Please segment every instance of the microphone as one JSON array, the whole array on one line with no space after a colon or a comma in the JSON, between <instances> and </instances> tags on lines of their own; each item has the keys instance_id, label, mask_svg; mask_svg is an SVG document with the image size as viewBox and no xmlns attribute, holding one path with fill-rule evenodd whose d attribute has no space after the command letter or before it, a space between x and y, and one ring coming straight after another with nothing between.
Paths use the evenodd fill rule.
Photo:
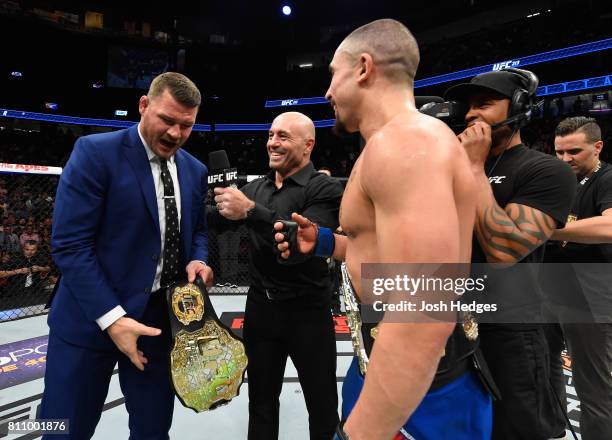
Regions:
<instances>
[{"instance_id":1,"label":"microphone","mask_svg":"<svg viewBox=\"0 0 612 440\"><path fill-rule=\"evenodd\" d=\"M238 176L237 168L231 168L226 151L224 150L218 150L210 153L209 156L209 168L211 171L208 176L208 185L213 188L220 187L230 187L237 188Z\"/></svg>"},{"instance_id":2,"label":"microphone","mask_svg":"<svg viewBox=\"0 0 612 440\"><path fill-rule=\"evenodd\" d=\"M543 110L542 110L545 100L541 100L529 105L527 110L516 115L512 117L502 121L491 126L492 130L494 130L506 125L510 125L515 123L519 123L519 129L524 124L530 121L531 119L541 117Z\"/></svg>"},{"instance_id":3,"label":"microphone","mask_svg":"<svg viewBox=\"0 0 612 440\"><path fill-rule=\"evenodd\" d=\"M520 113L516 115L506 119L491 126L492 131L496 130L504 126L511 125L518 123L520 127L523 122L528 122L531 118L532 112L531 107L528 111Z\"/></svg>"}]
</instances>

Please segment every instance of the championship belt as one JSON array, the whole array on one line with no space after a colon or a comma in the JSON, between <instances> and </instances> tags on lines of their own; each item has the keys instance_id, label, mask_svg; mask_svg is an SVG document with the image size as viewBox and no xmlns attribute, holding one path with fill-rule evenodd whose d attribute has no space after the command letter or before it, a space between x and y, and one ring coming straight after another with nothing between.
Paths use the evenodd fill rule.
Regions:
<instances>
[{"instance_id":1,"label":"championship belt","mask_svg":"<svg viewBox=\"0 0 612 440\"><path fill-rule=\"evenodd\" d=\"M170 325L174 345L170 355L170 374L175 393L183 405L199 412L210 410L227 403L239 394L239 389L243 382L248 361L242 341L232 334L231 330L220 322L209 298L202 280L198 276L195 283L175 283L166 289L166 297L169 311Z\"/></svg>"},{"instance_id":2,"label":"championship belt","mask_svg":"<svg viewBox=\"0 0 612 440\"><path fill-rule=\"evenodd\" d=\"M344 261L341 265L341 272L342 278L340 287L342 292L345 306L347 322L350 330L352 346L358 361L361 373L365 376L369 360L366 349L361 329L362 327L362 320L358 302L353 289L349 273Z\"/></svg>"}]
</instances>

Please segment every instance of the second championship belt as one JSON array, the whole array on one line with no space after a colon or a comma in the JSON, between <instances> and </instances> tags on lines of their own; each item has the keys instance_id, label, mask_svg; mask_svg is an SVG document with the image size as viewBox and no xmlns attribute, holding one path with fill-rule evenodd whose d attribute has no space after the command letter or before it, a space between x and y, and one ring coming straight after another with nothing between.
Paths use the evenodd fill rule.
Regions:
<instances>
[{"instance_id":1,"label":"second championship belt","mask_svg":"<svg viewBox=\"0 0 612 440\"><path fill-rule=\"evenodd\" d=\"M199 412L210 410L227 403L239 394L239 389L243 382L248 361L242 341L220 322L217 316L201 279L197 276L195 283L175 283L166 289L166 297L168 306L171 332L174 343L170 356L170 376L176 394L183 405Z\"/></svg>"},{"instance_id":2,"label":"second championship belt","mask_svg":"<svg viewBox=\"0 0 612 440\"><path fill-rule=\"evenodd\" d=\"M351 340L354 352L358 360L360 370L363 376L366 374L369 360L365 346L362 331L363 324L358 302L352 286L351 279L345 262L341 262L341 290L345 306L347 322L349 326L351 336Z\"/></svg>"}]
</instances>

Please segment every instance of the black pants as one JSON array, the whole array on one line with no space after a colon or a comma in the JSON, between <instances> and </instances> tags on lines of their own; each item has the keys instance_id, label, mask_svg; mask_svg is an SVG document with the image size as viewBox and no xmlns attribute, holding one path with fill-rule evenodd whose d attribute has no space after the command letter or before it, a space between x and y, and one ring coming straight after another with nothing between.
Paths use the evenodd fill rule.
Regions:
<instances>
[{"instance_id":1,"label":"black pants","mask_svg":"<svg viewBox=\"0 0 612 440\"><path fill-rule=\"evenodd\" d=\"M517 325L480 325L480 345L493 377L501 392L501 400L495 401L493 408L493 433L492 440L547 440L557 434L555 424L559 419L560 409L555 401L551 388L548 346L543 327L534 325L525 326Z\"/></svg>"},{"instance_id":2,"label":"black pants","mask_svg":"<svg viewBox=\"0 0 612 440\"><path fill-rule=\"evenodd\" d=\"M612 324L602 323L565 323L568 317L573 317L571 308L560 306L555 309L562 324L556 327L556 331L548 334L552 362L551 369L556 386L560 388L565 386L562 370L560 366L560 356L565 340L572 364L572 374L581 409L580 431L583 440L597 440L607 438L612 438Z\"/></svg>"},{"instance_id":3,"label":"black pants","mask_svg":"<svg viewBox=\"0 0 612 440\"><path fill-rule=\"evenodd\" d=\"M567 408L567 397L565 385L565 376L563 372L563 361L561 357L561 353L565 347L565 343L560 324L551 324L544 325L545 332L549 348L550 364L551 384L555 393L555 397ZM557 437L562 437L561 434L565 435L567 424L564 414L560 412L558 418L554 424Z\"/></svg>"},{"instance_id":4,"label":"black pants","mask_svg":"<svg viewBox=\"0 0 612 440\"><path fill-rule=\"evenodd\" d=\"M260 292L251 289L247 299L243 335L248 358L249 420L248 440L274 440L278 438L279 426L279 400L287 357L291 358L297 370L309 415L310 440L328 440L332 438L338 421L338 402L336 376L336 343L329 299L316 301L308 295L285 301L269 300Z\"/></svg>"}]
</instances>

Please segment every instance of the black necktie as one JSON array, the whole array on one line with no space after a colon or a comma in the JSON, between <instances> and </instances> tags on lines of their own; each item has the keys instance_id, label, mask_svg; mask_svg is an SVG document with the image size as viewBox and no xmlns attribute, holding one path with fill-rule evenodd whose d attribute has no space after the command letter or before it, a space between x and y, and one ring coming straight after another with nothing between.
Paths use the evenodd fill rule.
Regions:
<instances>
[{"instance_id":1,"label":"black necktie","mask_svg":"<svg viewBox=\"0 0 612 440\"><path fill-rule=\"evenodd\" d=\"M165 222L165 236L163 254L163 265L161 279L161 286L164 287L170 284L177 278L179 271L180 241L179 221L178 216L177 206L175 198L173 181L167 166L167 160L160 158L161 173L164 190Z\"/></svg>"}]
</instances>

